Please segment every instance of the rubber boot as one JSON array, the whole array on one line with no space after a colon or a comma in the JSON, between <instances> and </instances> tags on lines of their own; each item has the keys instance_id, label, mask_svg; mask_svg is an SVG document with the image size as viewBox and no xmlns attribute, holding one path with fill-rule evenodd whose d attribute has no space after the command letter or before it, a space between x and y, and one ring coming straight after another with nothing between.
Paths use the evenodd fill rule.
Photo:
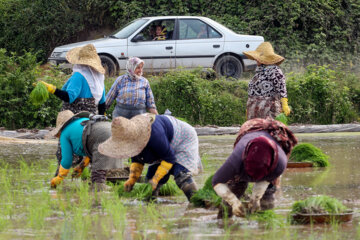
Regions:
<instances>
[{"instance_id":1,"label":"rubber boot","mask_svg":"<svg viewBox=\"0 0 360 240\"><path fill-rule=\"evenodd\" d=\"M107 186L106 183L106 170L93 170L95 171L91 171L91 180L92 184L91 186L91 190L102 191L107 191L111 189L111 187Z\"/></svg>"},{"instance_id":2,"label":"rubber boot","mask_svg":"<svg viewBox=\"0 0 360 240\"><path fill-rule=\"evenodd\" d=\"M275 207L275 196L274 196L277 189L275 185L271 184L269 184L269 185L260 201L261 210L265 210L272 209Z\"/></svg>"},{"instance_id":3,"label":"rubber boot","mask_svg":"<svg viewBox=\"0 0 360 240\"><path fill-rule=\"evenodd\" d=\"M191 173L187 172L181 172L176 176L175 177L175 181L178 187L183 191L187 198L189 202L194 193L197 191L197 187L192 177Z\"/></svg>"}]
</instances>

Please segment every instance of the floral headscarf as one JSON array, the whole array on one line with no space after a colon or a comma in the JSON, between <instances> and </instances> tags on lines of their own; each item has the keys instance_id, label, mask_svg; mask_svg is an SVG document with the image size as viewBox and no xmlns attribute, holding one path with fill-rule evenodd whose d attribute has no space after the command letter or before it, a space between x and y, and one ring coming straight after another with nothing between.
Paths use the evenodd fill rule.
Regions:
<instances>
[{"instance_id":1,"label":"floral headscarf","mask_svg":"<svg viewBox=\"0 0 360 240\"><path fill-rule=\"evenodd\" d=\"M127 74L133 79L134 79L138 80L141 76L136 75L134 72L137 67L140 63L143 63L144 65L144 61L137 57L130 57L128 61L127 60L126 68Z\"/></svg>"},{"instance_id":2,"label":"floral headscarf","mask_svg":"<svg viewBox=\"0 0 360 240\"><path fill-rule=\"evenodd\" d=\"M289 154L294 146L297 144L297 139L287 126L280 122L268 117L267 119L258 118L252 119L245 122L241 127L238 135L234 144L234 148L238 141L246 134L251 132L262 131L267 131L280 145L286 154Z\"/></svg>"}]
</instances>

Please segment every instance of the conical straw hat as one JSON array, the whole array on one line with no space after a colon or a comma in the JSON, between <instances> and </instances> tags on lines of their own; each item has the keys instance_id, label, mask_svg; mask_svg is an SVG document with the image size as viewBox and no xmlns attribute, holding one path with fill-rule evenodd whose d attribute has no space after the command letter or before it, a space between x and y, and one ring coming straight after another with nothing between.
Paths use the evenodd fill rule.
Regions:
<instances>
[{"instance_id":1,"label":"conical straw hat","mask_svg":"<svg viewBox=\"0 0 360 240\"><path fill-rule=\"evenodd\" d=\"M123 117L117 117L112 121L111 130L112 135L109 139L99 145L98 149L101 154L109 156L115 158L125 158L132 157L137 155L144 149L148 142L150 138L151 132L151 125L155 118L155 114L142 114L134 117L129 120Z\"/></svg>"},{"instance_id":2,"label":"conical straw hat","mask_svg":"<svg viewBox=\"0 0 360 240\"><path fill-rule=\"evenodd\" d=\"M264 42L259 45L255 51L249 51L243 52L249 59L256 60L261 63L267 65L271 65L275 64L280 65L285 59L285 58L279 55L275 54L272 45L268 42Z\"/></svg>"},{"instance_id":3,"label":"conical straw hat","mask_svg":"<svg viewBox=\"0 0 360 240\"><path fill-rule=\"evenodd\" d=\"M93 44L89 44L82 47L73 48L67 53L66 58L71 64L78 64L87 65L91 67L97 71L103 74L105 74L105 70L102 65L101 62L100 57L99 57Z\"/></svg>"},{"instance_id":4,"label":"conical straw hat","mask_svg":"<svg viewBox=\"0 0 360 240\"><path fill-rule=\"evenodd\" d=\"M73 112L69 110L64 110L66 111L59 112L57 117L56 124L56 128L54 129L50 132L48 133L52 136L59 137L62 130L68 123L69 122L76 117L79 118L88 118L90 114L90 112L82 111L84 112L79 112L78 114L74 114Z\"/></svg>"}]
</instances>

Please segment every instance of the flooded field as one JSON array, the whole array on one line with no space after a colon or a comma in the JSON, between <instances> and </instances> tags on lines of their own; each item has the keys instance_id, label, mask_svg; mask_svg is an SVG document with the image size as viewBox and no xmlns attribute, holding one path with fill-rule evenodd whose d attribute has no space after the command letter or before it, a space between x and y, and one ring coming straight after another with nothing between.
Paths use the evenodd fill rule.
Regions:
<instances>
[{"instance_id":1,"label":"flooded field","mask_svg":"<svg viewBox=\"0 0 360 240\"><path fill-rule=\"evenodd\" d=\"M70 176L55 190L49 189L49 182L55 171L55 158L50 156L56 151L56 142L40 141L33 143L0 143L0 220L0 239L236 239L360 239L360 170L360 133L346 133L324 134L297 134L300 143L309 142L322 149L330 158L331 167L324 169L309 168L303 169L287 169L282 178L281 189L277 194L277 205L275 212L283 217L281 223L273 226L247 219L234 217L225 221L217 219L217 210L195 208L189 205L184 194L173 197L161 197L157 203L147 203L118 198L115 190L99 194L89 191L89 183L78 180L71 181ZM297 200L320 194L324 194L335 197L348 207L354 209L353 221L347 223L323 225L291 225L287 219L292 203ZM200 137L200 149L205 171L195 178L200 188L208 176L212 174L226 159L231 152L235 136L212 136Z\"/></svg>"}]
</instances>

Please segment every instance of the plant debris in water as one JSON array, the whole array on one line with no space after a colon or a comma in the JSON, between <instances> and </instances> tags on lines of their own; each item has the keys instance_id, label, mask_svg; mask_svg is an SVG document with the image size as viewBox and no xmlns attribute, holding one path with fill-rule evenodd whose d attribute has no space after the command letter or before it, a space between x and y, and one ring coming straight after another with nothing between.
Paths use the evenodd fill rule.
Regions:
<instances>
[{"instance_id":1,"label":"plant debris in water","mask_svg":"<svg viewBox=\"0 0 360 240\"><path fill-rule=\"evenodd\" d=\"M290 156L289 161L296 162L311 162L313 163L315 167L325 167L329 166L329 162L328 160L329 156L323 153L320 149L309 143L302 143L297 145L293 148L293 149Z\"/></svg>"},{"instance_id":2,"label":"plant debris in water","mask_svg":"<svg viewBox=\"0 0 360 240\"><path fill-rule=\"evenodd\" d=\"M211 175L206 181L202 189L200 189L191 197L190 202L194 204L194 206L199 207L207 207L212 206L217 207L220 205L222 198L217 195L212 186L212 181L213 175Z\"/></svg>"},{"instance_id":3,"label":"plant debris in water","mask_svg":"<svg viewBox=\"0 0 360 240\"><path fill-rule=\"evenodd\" d=\"M329 196L322 195L320 196L313 196L301 201L298 201L293 204L291 213L296 214L296 213L309 214L335 214L342 213L348 210L341 202L334 198L329 197Z\"/></svg>"},{"instance_id":4,"label":"plant debris in water","mask_svg":"<svg viewBox=\"0 0 360 240\"><path fill-rule=\"evenodd\" d=\"M30 94L29 99L33 105L38 106L42 105L49 97L49 94L46 87L43 83L39 82L38 82L35 87Z\"/></svg>"},{"instance_id":5,"label":"plant debris in water","mask_svg":"<svg viewBox=\"0 0 360 240\"><path fill-rule=\"evenodd\" d=\"M288 125L288 120L285 114L284 113L280 113L280 114L276 116L275 120L279 121L286 125Z\"/></svg>"}]
</instances>

